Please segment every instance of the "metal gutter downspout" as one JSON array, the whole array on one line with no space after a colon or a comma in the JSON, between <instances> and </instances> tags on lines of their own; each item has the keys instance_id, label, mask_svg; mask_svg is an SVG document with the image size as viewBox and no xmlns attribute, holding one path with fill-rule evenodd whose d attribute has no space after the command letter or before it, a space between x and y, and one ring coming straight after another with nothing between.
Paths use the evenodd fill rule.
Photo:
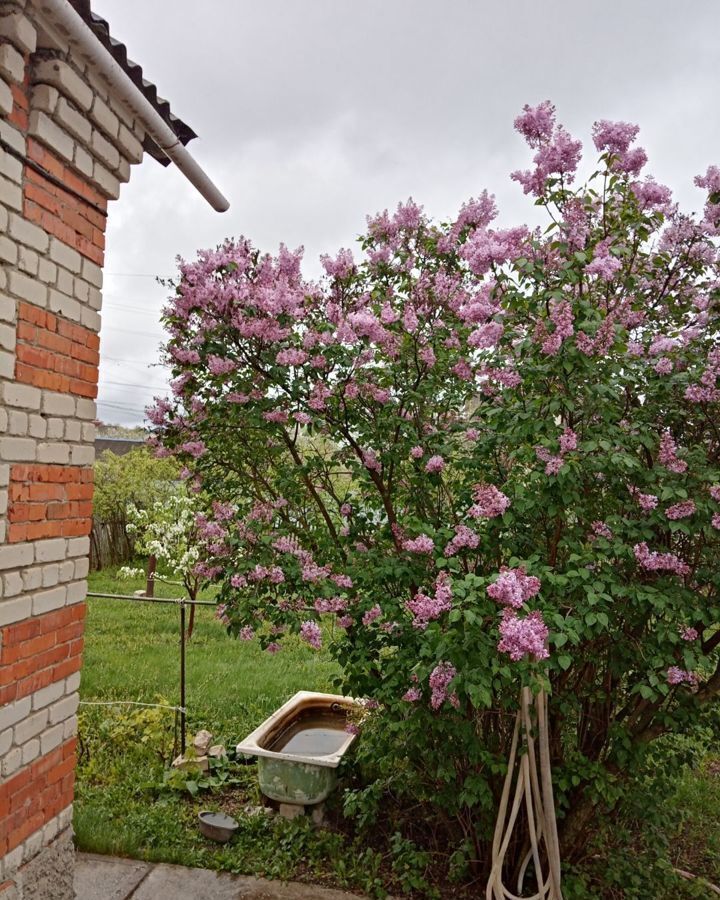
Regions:
<instances>
[{"instance_id":1,"label":"metal gutter downspout","mask_svg":"<svg viewBox=\"0 0 720 900\"><path fill-rule=\"evenodd\" d=\"M71 43L75 44L96 70L109 84L115 94L137 117L150 137L216 211L223 212L229 209L229 202L218 189L182 144L175 133L151 104L67 0L31 0L32 4L50 17L50 24L63 31Z\"/></svg>"}]
</instances>

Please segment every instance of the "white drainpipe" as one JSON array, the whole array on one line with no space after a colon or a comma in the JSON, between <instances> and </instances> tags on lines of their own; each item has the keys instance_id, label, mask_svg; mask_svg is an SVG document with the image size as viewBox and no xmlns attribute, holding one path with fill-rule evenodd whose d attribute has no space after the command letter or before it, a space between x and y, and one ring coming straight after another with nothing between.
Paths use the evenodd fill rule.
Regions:
<instances>
[{"instance_id":1,"label":"white drainpipe","mask_svg":"<svg viewBox=\"0 0 720 900\"><path fill-rule=\"evenodd\" d=\"M217 212L225 212L230 204L179 140L177 136L110 53L102 44L67 0L30 0L33 4L50 18L49 24L62 32L71 43L75 44L96 70L110 85L115 96L123 102L137 117L150 137Z\"/></svg>"}]
</instances>

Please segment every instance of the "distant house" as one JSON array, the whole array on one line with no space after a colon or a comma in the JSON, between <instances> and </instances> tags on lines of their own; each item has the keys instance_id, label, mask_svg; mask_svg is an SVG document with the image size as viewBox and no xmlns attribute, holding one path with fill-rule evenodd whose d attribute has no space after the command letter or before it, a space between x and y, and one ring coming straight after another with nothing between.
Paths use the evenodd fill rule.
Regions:
<instances>
[{"instance_id":1,"label":"distant house","mask_svg":"<svg viewBox=\"0 0 720 900\"><path fill-rule=\"evenodd\" d=\"M146 441L140 438L99 436L95 437L95 458L100 457L103 452L107 450L117 455L122 456L134 449L145 446Z\"/></svg>"},{"instance_id":2,"label":"distant house","mask_svg":"<svg viewBox=\"0 0 720 900\"><path fill-rule=\"evenodd\" d=\"M195 136L127 55L125 46L110 36L107 23L92 12L88 0L0 0L0 427L0 900L29 900L42 897L65 900L73 897L72 811L78 702L92 507L102 274L108 205L146 153L165 163L173 162L218 211L228 204L183 146Z\"/></svg>"}]
</instances>

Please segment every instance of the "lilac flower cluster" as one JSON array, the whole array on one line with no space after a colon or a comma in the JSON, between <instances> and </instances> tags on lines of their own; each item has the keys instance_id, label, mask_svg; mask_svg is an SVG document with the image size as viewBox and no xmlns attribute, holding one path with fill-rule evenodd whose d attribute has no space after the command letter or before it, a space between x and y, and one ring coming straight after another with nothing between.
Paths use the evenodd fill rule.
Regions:
<instances>
[{"instance_id":1,"label":"lilac flower cluster","mask_svg":"<svg viewBox=\"0 0 720 900\"><path fill-rule=\"evenodd\" d=\"M674 554L668 552L662 553L655 551L650 551L646 542L642 542L633 546L633 551L636 559L640 566L648 571L665 572L686 576L690 571L690 566Z\"/></svg>"},{"instance_id":2,"label":"lilac flower cluster","mask_svg":"<svg viewBox=\"0 0 720 900\"><path fill-rule=\"evenodd\" d=\"M513 609L505 609L500 625L501 640L498 645L498 650L509 654L511 660L518 661L527 656L536 661L548 658L549 654L547 643L549 632L538 610L521 619Z\"/></svg>"},{"instance_id":3,"label":"lilac flower cluster","mask_svg":"<svg viewBox=\"0 0 720 900\"><path fill-rule=\"evenodd\" d=\"M447 699L455 708L459 708L459 698L455 692L448 693L448 687L457 674L457 670L451 663L442 661L438 664L430 674L429 683L431 694L430 704L433 709L438 710Z\"/></svg>"},{"instance_id":4,"label":"lilac flower cluster","mask_svg":"<svg viewBox=\"0 0 720 900\"><path fill-rule=\"evenodd\" d=\"M503 566L495 582L489 585L486 590L489 596L497 602L503 605L519 608L527 601L539 593L541 586L540 580L534 576L528 576L523 568L511 569Z\"/></svg>"},{"instance_id":5,"label":"lilac flower cluster","mask_svg":"<svg viewBox=\"0 0 720 900\"><path fill-rule=\"evenodd\" d=\"M692 685L697 684L697 676L693 673L682 669L677 666L672 666L667 669L666 676L667 682L672 685L677 685L685 683Z\"/></svg>"},{"instance_id":6,"label":"lilac flower cluster","mask_svg":"<svg viewBox=\"0 0 720 900\"><path fill-rule=\"evenodd\" d=\"M311 620L307 620L301 623L300 632L300 637L312 647L319 650L322 646L322 634L321 629L317 622Z\"/></svg>"},{"instance_id":7,"label":"lilac flower cluster","mask_svg":"<svg viewBox=\"0 0 720 900\"><path fill-rule=\"evenodd\" d=\"M658 459L659 463L673 473L681 474L687 471L687 462L677 457L677 446L672 436L669 431L664 431L662 435L659 448Z\"/></svg>"},{"instance_id":8,"label":"lilac flower cluster","mask_svg":"<svg viewBox=\"0 0 720 900\"><path fill-rule=\"evenodd\" d=\"M406 605L412 616L413 627L419 630L425 630L430 622L437 619L445 612L450 610L452 606L452 590L449 577L446 572L441 572L436 578L434 593L432 597L422 591L418 591L412 600L408 601Z\"/></svg>"},{"instance_id":9,"label":"lilac flower cluster","mask_svg":"<svg viewBox=\"0 0 720 900\"><path fill-rule=\"evenodd\" d=\"M666 517L670 520L676 520L688 517L694 514L696 510L696 503L692 500L685 501L682 501L667 508L665 512Z\"/></svg>"},{"instance_id":10,"label":"lilac flower cluster","mask_svg":"<svg viewBox=\"0 0 720 900\"><path fill-rule=\"evenodd\" d=\"M493 518L503 514L507 508L511 505L509 498L495 486L487 484L479 484L474 486L472 492L472 496L475 503L468 509L468 515L474 518Z\"/></svg>"}]
</instances>

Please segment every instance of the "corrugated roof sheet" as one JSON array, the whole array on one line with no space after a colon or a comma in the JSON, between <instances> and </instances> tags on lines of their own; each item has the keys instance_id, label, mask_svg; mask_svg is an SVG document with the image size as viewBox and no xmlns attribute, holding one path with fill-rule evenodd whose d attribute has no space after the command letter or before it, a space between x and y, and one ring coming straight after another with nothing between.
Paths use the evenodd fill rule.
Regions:
<instances>
[{"instance_id":1,"label":"corrugated roof sheet","mask_svg":"<svg viewBox=\"0 0 720 900\"><path fill-rule=\"evenodd\" d=\"M91 29L102 45L108 49L114 58L161 116L177 135L183 146L197 136L193 129L172 113L169 102L158 95L156 86L144 78L142 67L128 58L126 45L111 36L108 22L91 10L90 0L70 0L71 4ZM151 139L146 136L144 150L164 165L168 165L170 161Z\"/></svg>"}]
</instances>

